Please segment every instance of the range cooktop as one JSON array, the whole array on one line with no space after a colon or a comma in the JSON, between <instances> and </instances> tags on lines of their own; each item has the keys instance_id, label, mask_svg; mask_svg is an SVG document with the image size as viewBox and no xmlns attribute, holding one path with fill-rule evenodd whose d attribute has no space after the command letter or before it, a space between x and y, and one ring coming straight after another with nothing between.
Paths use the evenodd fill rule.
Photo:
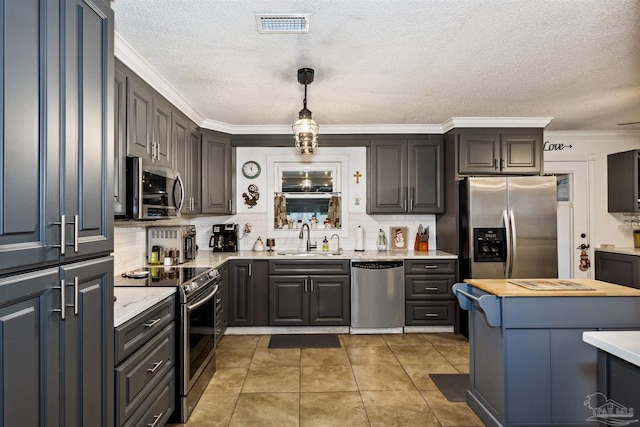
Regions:
<instances>
[{"instance_id":1,"label":"range cooktop","mask_svg":"<svg viewBox=\"0 0 640 427\"><path fill-rule=\"evenodd\" d=\"M214 269L207 267L191 267L169 266L150 266L135 271L123 273L121 278L116 279L114 286L125 286L129 287L134 286L161 287L178 287L187 283L198 276Z\"/></svg>"}]
</instances>

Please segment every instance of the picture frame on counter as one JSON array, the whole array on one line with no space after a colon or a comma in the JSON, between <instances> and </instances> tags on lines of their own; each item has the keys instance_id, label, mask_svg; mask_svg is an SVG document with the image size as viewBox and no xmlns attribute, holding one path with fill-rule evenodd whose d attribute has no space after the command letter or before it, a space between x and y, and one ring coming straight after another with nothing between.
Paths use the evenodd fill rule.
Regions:
<instances>
[{"instance_id":1,"label":"picture frame on counter","mask_svg":"<svg viewBox=\"0 0 640 427\"><path fill-rule=\"evenodd\" d=\"M409 238L407 226L391 226L389 230L389 246L390 250L402 250L406 251L408 247L408 238Z\"/></svg>"}]
</instances>

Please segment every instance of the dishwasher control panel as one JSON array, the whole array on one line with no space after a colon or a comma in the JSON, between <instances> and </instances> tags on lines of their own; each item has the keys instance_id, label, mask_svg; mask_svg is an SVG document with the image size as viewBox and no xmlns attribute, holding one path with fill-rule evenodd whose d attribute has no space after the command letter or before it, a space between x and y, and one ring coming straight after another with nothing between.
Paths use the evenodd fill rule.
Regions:
<instances>
[{"instance_id":1,"label":"dishwasher control panel","mask_svg":"<svg viewBox=\"0 0 640 427\"><path fill-rule=\"evenodd\" d=\"M352 268L373 269L380 269L399 268L403 268L405 262L401 261L352 261L351 265Z\"/></svg>"}]
</instances>

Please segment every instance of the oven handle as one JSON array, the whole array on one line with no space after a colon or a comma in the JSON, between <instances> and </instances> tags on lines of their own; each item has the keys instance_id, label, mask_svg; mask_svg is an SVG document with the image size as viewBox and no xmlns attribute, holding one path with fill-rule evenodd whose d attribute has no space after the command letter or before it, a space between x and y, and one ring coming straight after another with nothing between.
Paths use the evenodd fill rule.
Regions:
<instances>
[{"instance_id":1,"label":"oven handle","mask_svg":"<svg viewBox=\"0 0 640 427\"><path fill-rule=\"evenodd\" d=\"M215 285L213 289L209 295L205 298L204 299L199 301L192 305L187 305L187 312L190 312L204 304L213 298L216 293L218 292L219 286L220 285Z\"/></svg>"}]
</instances>

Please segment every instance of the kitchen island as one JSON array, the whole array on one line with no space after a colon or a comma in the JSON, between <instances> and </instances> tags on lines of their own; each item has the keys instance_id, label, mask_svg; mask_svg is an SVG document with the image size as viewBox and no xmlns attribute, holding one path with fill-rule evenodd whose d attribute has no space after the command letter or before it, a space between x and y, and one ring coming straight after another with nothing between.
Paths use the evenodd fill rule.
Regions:
<instances>
[{"instance_id":1,"label":"kitchen island","mask_svg":"<svg viewBox=\"0 0 640 427\"><path fill-rule=\"evenodd\" d=\"M591 424L587 420L593 412L585 403L590 395L598 391L597 370L597 349L582 341L583 332L612 329L631 330L640 328L640 290L589 279L571 279L570 282L589 288L589 290L531 290L502 279L468 279L463 283L454 284L454 292L462 309L469 310L470 384L467 394L467 403L488 426L551 425L583 426Z\"/></svg>"}]
</instances>

